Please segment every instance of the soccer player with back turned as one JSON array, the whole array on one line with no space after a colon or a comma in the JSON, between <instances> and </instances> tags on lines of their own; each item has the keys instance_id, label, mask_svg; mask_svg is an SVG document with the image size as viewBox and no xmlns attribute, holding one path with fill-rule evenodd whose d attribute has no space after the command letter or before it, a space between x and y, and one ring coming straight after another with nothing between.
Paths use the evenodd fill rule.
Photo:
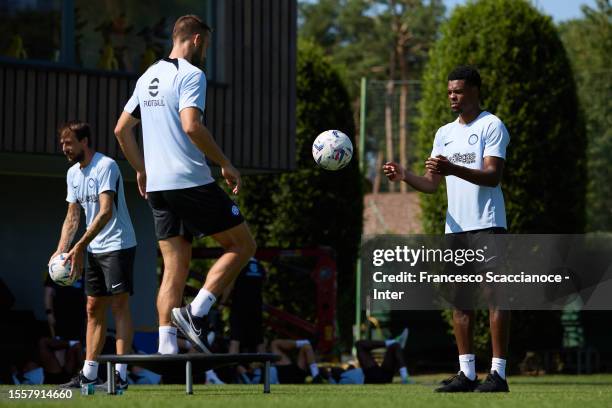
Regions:
<instances>
[{"instance_id":1,"label":"soccer player with back turned","mask_svg":"<svg viewBox=\"0 0 612 408\"><path fill-rule=\"evenodd\" d=\"M159 320L159 353L164 354L177 354L176 327L180 329L199 351L209 353L207 315L212 305L255 253L255 242L237 206L215 182L206 161L206 157L218 164L226 182L236 195L240 188L240 175L215 142L202 120L205 108L206 86L206 75L196 66L203 61L212 34L210 28L196 15L184 15L175 22L172 37L174 45L169 56L153 64L138 80L134 91L116 125L115 134L126 157L136 172L140 192L148 201L153 213L156 233L164 263L164 273L157 300ZM212 236L226 251L209 270L203 286L191 304L180 308L191 255L191 242L193 237ZM144 158L137 144L132 129L140 121L142 125Z\"/></svg>"},{"instance_id":2,"label":"soccer player with back turned","mask_svg":"<svg viewBox=\"0 0 612 408\"><path fill-rule=\"evenodd\" d=\"M444 175L446 180L448 205L445 232L449 238L465 238L471 242L486 238L487 234L505 233L507 228L504 201L500 184L509 140L508 131L500 119L479 107L481 79L477 69L462 65L449 73L447 93L451 110L459 115L456 120L439 128L435 136L431 157L426 160L426 173L422 176L415 175L395 162L386 163L383 167L384 174L392 181L404 181L417 190L426 193L435 193ZM509 334L510 312L491 305L489 309L493 357L490 373L482 384L476 378L473 342L474 310L462 310L458 307L453 310L453 327L459 353L460 372L444 383L436 392L508 392L505 372Z\"/></svg>"}]
</instances>

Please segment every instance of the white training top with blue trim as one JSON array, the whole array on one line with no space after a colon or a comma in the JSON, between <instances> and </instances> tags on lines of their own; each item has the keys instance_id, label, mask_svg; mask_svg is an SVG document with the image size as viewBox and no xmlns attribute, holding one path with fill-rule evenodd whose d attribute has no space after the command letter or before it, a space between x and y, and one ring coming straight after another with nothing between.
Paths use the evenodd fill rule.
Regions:
<instances>
[{"instance_id":1,"label":"white training top with blue trim","mask_svg":"<svg viewBox=\"0 0 612 408\"><path fill-rule=\"evenodd\" d=\"M206 78L204 73L186 60L181 58L176 59L164 58L151 66L138 80L133 94L125 106L124 110L137 118L141 119L143 135L144 155L147 178L146 192L181 189L205 185L214 181L204 155L193 143L183 130L180 118L180 111L186 108L193 107L199 109L203 115L205 109L206 89Z\"/></svg>"},{"instance_id":2,"label":"white training top with blue trim","mask_svg":"<svg viewBox=\"0 0 612 408\"><path fill-rule=\"evenodd\" d=\"M505 126L499 118L489 112L483 111L475 120L468 124L461 124L458 119L441 127L436 133L431 158L441 154L454 164L474 169L483 169L485 157L492 156L505 159L510 136ZM495 227L507 228L505 207L501 184L494 187L480 186L454 176L446 176L448 207L446 218L445 233L455 233Z\"/></svg>"},{"instance_id":3,"label":"white training top with blue trim","mask_svg":"<svg viewBox=\"0 0 612 408\"><path fill-rule=\"evenodd\" d=\"M88 246L88 251L94 253L102 253L130 248L136 246L136 240L134 231L126 204L122 177L117 163L112 159L100 153L96 152L93 156L91 161L86 167L81 169L79 162L70 167L67 173L67 195L66 200L70 203L79 203L85 211L86 224L88 228L100 211L99 195L107 191L114 191L113 210L111 218Z\"/></svg>"}]
</instances>

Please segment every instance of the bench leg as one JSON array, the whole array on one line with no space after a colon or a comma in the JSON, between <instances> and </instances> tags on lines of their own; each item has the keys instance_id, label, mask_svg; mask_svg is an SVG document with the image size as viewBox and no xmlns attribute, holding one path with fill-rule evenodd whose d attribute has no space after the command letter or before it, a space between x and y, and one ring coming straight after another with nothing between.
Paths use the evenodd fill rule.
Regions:
<instances>
[{"instance_id":1,"label":"bench leg","mask_svg":"<svg viewBox=\"0 0 612 408\"><path fill-rule=\"evenodd\" d=\"M266 361L265 363L264 370L264 393L270 393L270 361Z\"/></svg>"},{"instance_id":2,"label":"bench leg","mask_svg":"<svg viewBox=\"0 0 612 408\"><path fill-rule=\"evenodd\" d=\"M107 392L108 394L112 394L111 382L110 381L112 370L112 366L111 362L107 362Z\"/></svg>"},{"instance_id":3,"label":"bench leg","mask_svg":"<svg viewBox=\"0 0 612 408\"><path fill-rule=\"evenodd\" d=\"M186 393L190 395L193 394L193 388L192 369L192 365L191 361L187 361L186 364Z\"/></svg>"},{"instance_id":4,"label":"bench leg","mask_svg":"<svg viewBox=\"0 0 612 408\"><path fill-rule=\"evenodd\" d=\"M115 370L115 366L113 362L107 362L107 390L108 394L113 395L117 394L116 393L115 375L114 374Z\"/></svg>"}]
</instances>

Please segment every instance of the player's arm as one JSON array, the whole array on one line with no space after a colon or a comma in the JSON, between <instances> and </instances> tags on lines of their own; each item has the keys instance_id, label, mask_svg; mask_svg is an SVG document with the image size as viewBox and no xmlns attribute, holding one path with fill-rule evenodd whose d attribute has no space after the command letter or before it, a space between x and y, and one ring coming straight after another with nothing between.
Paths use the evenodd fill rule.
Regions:
<instances>
[{"instance_id":1,"label":"player's arm","mask_svg":"<svg viewBox=\"0 0 612 408\"><path fill-rule=\"evenodd\" d=\"M133 129L140 121L136 118L126 111L123 111L114 130L115 135L122 151L130 164L133 167L137 174L137 181L140 195L146 198L146 175L143 155L138 146Z\"/></svg>"},{"instance_id":2,"label":"player's arm","mask_svg":"<svg viewBox=\"0 0 612 408\"><path fill-rule=\"evenodd\" d=\"M501 182L504 164L504 159L493 156L486 156L484 159L483 169L473 169L453 164L445 156L438 156L436 157L427 159L426 164L426 168L434 174L443 175L452 175L460 178L477 185L487 187L495 187Z\"/></svg>"},{"instance_id":3,"label":"player's arm","mask_svg":"<svg viewBox=\"0 0 612 408\"><path fill-rule=\"evenodd\" d=\"M69 252L65 263L69 261L72 263L71 268L71 276L81 277L82 271L84 252L88 245L106 225L112 217L113 211L113 200L115 192L108 190L99 194L99 203L100 207L99 211L87 229L85 233Z\"/></svg>"},{"instance_id":4,"label":"player's arm","mask_svg":"<svg viewBox=\"0 0 612 408\"><path fill-rule=\"evenodd\" d=\"M383 167L383 171L386 177L391 181L401 181L405 182L417 191L430 194L436 191L440 183L442 177L438 174L427 171L423 176L419 176L409 171L399 164L394 162L387 162Z\"/></svg>"},{"instance_id":5,"label":"player's arm","mask_svg":"<svg viewBox=\"0 0 612 408\"><path fill-rule=\"evenodd\" d=\"M206 156L221 167L223 175L227 183L233 190L234 194L238 193L241 183L240 175L237 169L235 169L229 160L224 154L213 138L211 134L201 121L201 112L198 108L192 107L186 107L180 111L180 117L183 130L198 149Z\"/></svg>"},{"instance_id":6,"label":"player's arm","mask_svg":"<svg viewBox=\"0 0 612 408\"><path fill-rule=\"evenodd\" d=\"M73 203L69 203L66 216L62 226L61 234L57 249L52 255L49 261L59 254L67 252L78 228L79 224L81 207L77 202Z\"/></svg>"}]
</instances>

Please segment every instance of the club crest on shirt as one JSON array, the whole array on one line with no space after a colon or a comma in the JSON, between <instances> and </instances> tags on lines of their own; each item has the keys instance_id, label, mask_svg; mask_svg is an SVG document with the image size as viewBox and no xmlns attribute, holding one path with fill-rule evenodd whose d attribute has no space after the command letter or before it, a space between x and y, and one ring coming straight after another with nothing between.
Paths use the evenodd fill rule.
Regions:
<instances>
[{"instance_id":1,"label":"club crest on shirt","mask_svg":"<svg viewBox=\"0 0 612 408\"><path fill-rule=\"evenodd\" d=\"M468 142L470 145L474 145L478 140L478 135L475 134L471 134L469 137Z\"/></svg>"},{"instance_id":2,"label":"club crest on shirt","mask_svg":"<svg viewBox=\"0 0 612 408\"><path fill-rule=\"evenodd\" d=\"M90 202L94 203L98 202L99 198L97 192L97 184L94 178L89 177L82 180L86 184L86 188L80 191L81 187L77 180L73 180L72 185L75 196L78 202L82 204Z\"/></svg>"}]
</instances>

